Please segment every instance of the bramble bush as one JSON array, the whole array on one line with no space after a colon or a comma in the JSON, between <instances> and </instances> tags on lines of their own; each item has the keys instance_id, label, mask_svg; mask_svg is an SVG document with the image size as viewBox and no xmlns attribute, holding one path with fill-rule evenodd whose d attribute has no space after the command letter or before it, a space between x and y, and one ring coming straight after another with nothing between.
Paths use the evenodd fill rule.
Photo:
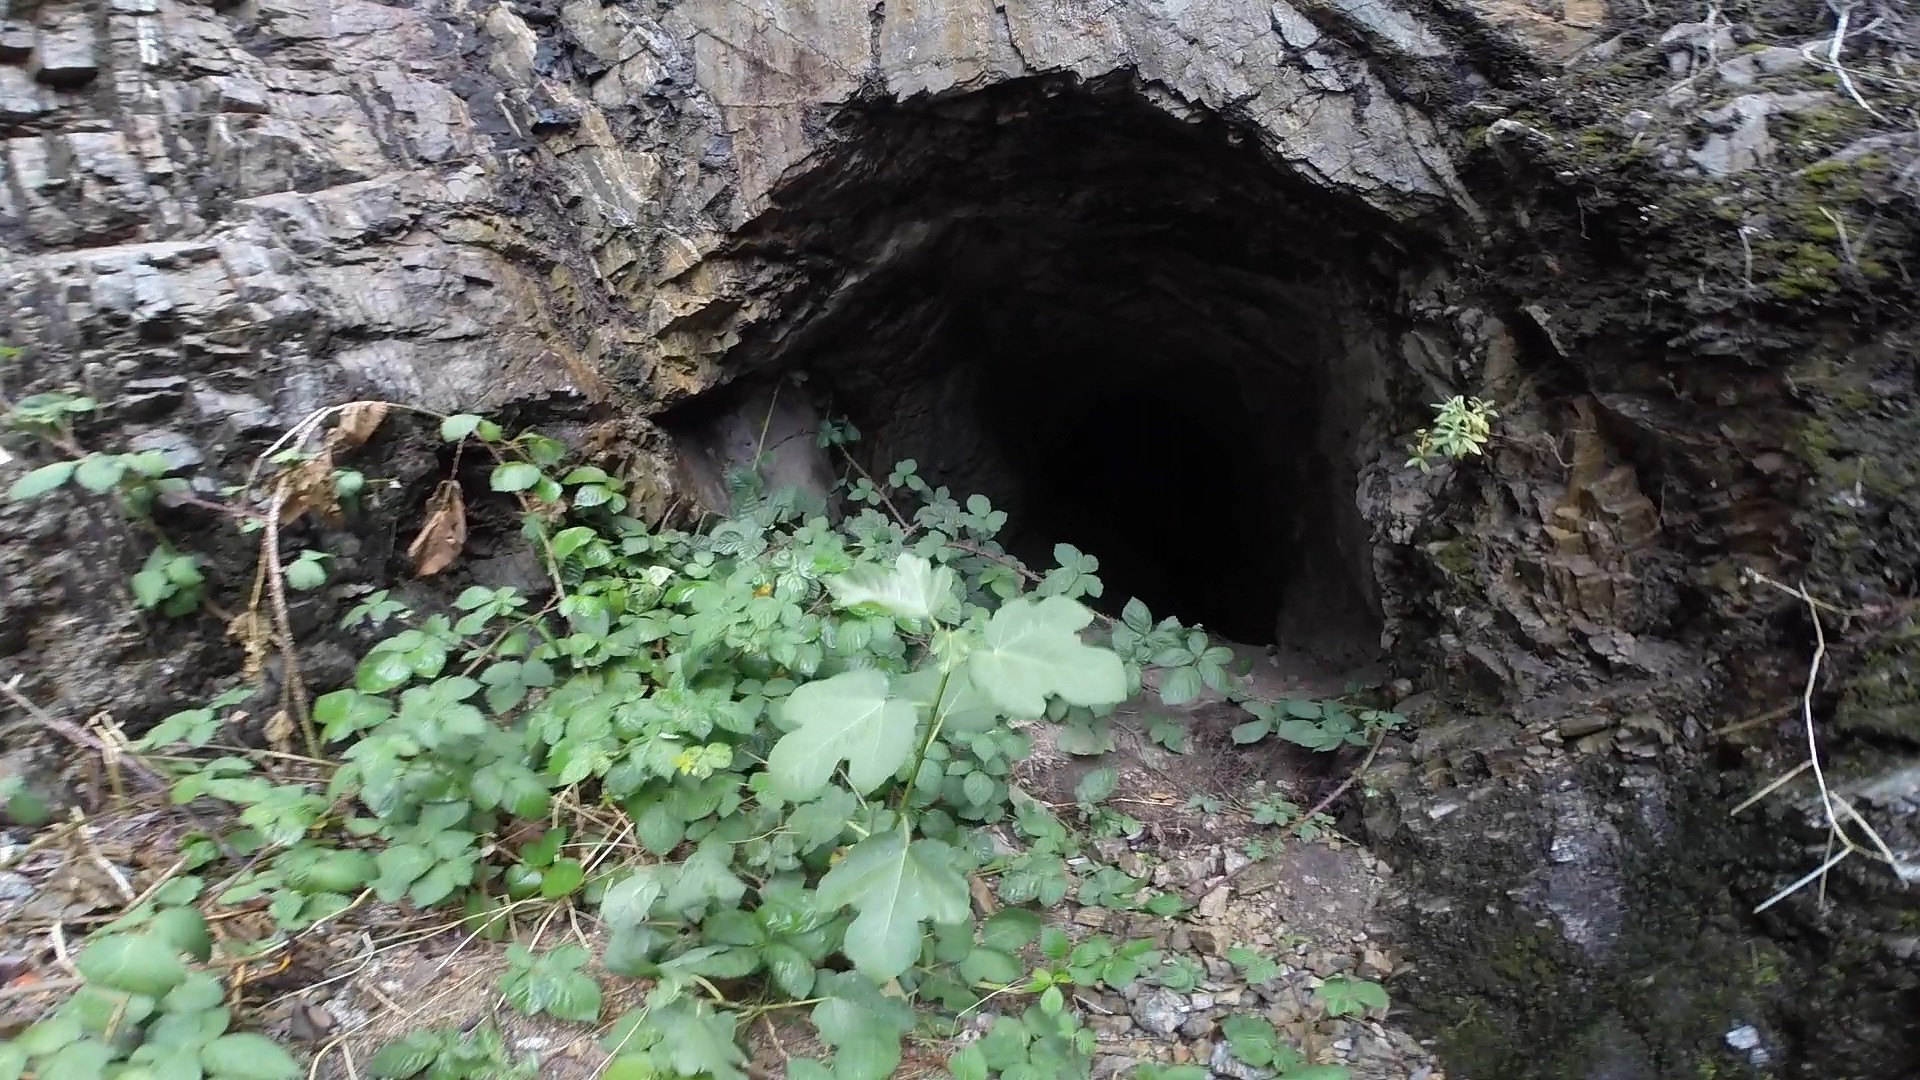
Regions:
<instances>
[{"instance_id":1,"label":"bramble bush","mask_svg":"<svg viewBox=\"0 0 1920 1080\"><path fill-rule=\"evenodd\" d=\"M1130 600L1111 621L1082 603L1104 593L1094 558L1061 544L1053 569L1031 572L996 543L1007 517L979 495L961 500L902 461L883 483L862 473L844 486L857 509L837 524L736 474L734 514L697 532L650 525L630 515L620 481L594 466L567 467L556 443L465 415L441 418L444 438L492 454L491 490L520 503L524 536L549 564L551 596L474 584L442 611L414 612L384 591L364 597L345 623L376 636L348 685L315 698L310 717L328 764L306 775L215 744L237 692L159 723L137 749L175 765L174 799L229 803L239 826L219 841L249 867L203 897L200 878L183 878L89 944L79 963L87 986L51 1018L0 1049L0 1079L100 1076L245 1080L296 1076L285 1051L239 1054L223 1006L197 901L230 904L264 897L282 934L295 935L365 900L458 906L470 934L505 938L528 908L570 903L598 915L605 949L514 947L500 991L518 1011L598 1023L603 999L591 965L650 984L643 1002L606 1030L607 1080L744 1077L743 1028L771 1010L805 1009L831 1057L790 1063L794 1080L877 1080L895 1071L908 1033L1005 996L1023 1001L953 1060L954 1076L1030 1080L1087 1074L1094 1039L1061 987L1147 976L1175 986L1191 976L1178 960L1133 945L1066 946L1032 909L1065 900L1174 914L1182 904L1109 866L1073 872L1081 836L1012 780L1039 724L1059 725L1061 745L1086 752L1106 745L1109 716L1152 676L1162 702L1180 706L1212 688L1250 711L1235 741L1277 737L1322 750L1366 741L1398 717L1327 702L1248 700L1229 673L1230 652L1207 635ZM386 1056L388 1076L421 1075L471 1042L424 1032ZM1128 821L1099 805L1114 787L1108 770L1077 793L1088 826L1126 832ZM1315 1071L1241 1023L1250 1063ZM282 565L289 587L324 583L323 551ZM977 922L975 892L990 882L1003 909ZM984 827L1006 823L1027 846L999 851ZM1157 741L1185 744L1177 723L1157 716ZM217 858L209 837L188 850L197 864ZM1038 942L1039 968L1019 957Z\"/></svg>"}]
</instances>

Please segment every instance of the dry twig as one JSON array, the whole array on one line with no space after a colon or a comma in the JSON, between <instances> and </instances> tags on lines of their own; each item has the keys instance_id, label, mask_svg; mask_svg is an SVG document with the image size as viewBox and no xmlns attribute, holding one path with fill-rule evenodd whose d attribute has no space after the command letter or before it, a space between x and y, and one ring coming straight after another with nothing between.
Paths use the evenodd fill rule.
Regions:
<instances>
[{"instance_id":1,"label":"dry twig","mask_svg":"<svg viewBox=\"0 0 1920 1080\"><path fill-rule=\"evenodd\" d=\"M1749 569L1749 578L1802 600L1815 630L1816 644L1799 704L1806 744L1807 758L1800 766L1765 786L1734 809L1735 814L1757 803L1805 771L1811 772L1818 786L1821 807L1827 823L1827 856L1820 865L1754 908L1754 914L1763 912L1815 881L1820 881L1823 904L1826 879L1831 870L1852 855L1861 855L1888 864L1903 885L1907 882L1900 863L1883 839L1846 800L1832 791L1824 773L1812 704L1829 646L1820 610L1837 610L1814 599L1804 586L1789 586ZM1843 817L1861 828L1870 846L1857 842L1842 824Z\"/></svg>"}]
</instances>

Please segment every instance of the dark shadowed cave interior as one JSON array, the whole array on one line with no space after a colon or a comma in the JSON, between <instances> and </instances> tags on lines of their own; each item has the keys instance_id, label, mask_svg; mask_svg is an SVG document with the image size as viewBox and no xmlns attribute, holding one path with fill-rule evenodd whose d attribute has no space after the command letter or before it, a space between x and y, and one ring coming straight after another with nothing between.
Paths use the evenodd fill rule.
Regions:
<instances>
[{"instance_id":1,"label":"dark shadowed cave interior","mask_svg":"<svg viewBox=\"0 0 1920 1080\"><path fill-rule=\"evenodd\" d=\"M852 420L865 435L858 451L881 471L903 457L960 494L983 493L1011 514L1008 548L1043 568L1060 541L1100 557L1109 608L1136 594L1153 608L1248 643L1278 643L1342 662L1369 658L1379 649L1370 546L1353 501L1359 464L1376 453L1388 413L1386 364L1397 281L1410 261L1379 219L1308 184L1209 113L1176 116L1129 83L1066 87L1034 79L950 102L891 104L848 122L830 159L778 194L775 207L743 234L739 257L781 261L793 271L775 317L728 354L744 371L809 371L821 407Z\"/></svg>"}]
</instances>

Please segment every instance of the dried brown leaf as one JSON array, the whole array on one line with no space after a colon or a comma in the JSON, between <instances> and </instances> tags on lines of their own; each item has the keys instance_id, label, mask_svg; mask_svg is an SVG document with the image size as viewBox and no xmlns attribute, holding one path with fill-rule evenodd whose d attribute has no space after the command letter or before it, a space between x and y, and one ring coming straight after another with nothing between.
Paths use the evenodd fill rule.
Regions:
<instances>
[{"instance_id":1,"label":"dried brown leaf","mask_svg":"<svg viewBox=\"0 0 1920 1080\"><path fill-rule=\"evenodd\" d=\"M271 632L268 622L259 612L249 609L234 616L228 624L227 634L241 645L244 653L243 677L252 682L257 682L261 677L271 641Z\"/></svg>"},{"instance_id":2,"label":"dried brown leaf","mask_svg":"<svg viewBox=\"0 0 1920 1080\"><path fill-rule=\"evenodd\" d=\"M458 558L466 543L467 531L462 494L457 481L443 481L429 501L427 518L420 532L408 549L409 556L414 559L416 576L428 577L442 572Z\"/></svg>"},{"instance_id":3,"label":"dried brown leaf","mask_svg":"<svg viewBox=\"0 0 1920 1080\"><path fill-rule=\"evenodd\" d=\"M351 404L342 408L330 442L339 447L356 447L368 441L377 430L390 410L390 406L385 402L365 401Z\"/></svg>"},{"instance_id":4,"label":"dried brown leaf","mask_svg":"<svg viewBox=\"0 0 1920 1080\"><path fill-rule=\"evenodd\" d=\"M280 525L288 525L310 510L330 524L337 523L341 518L334 478L334 462L330 451L323 450L313 457L300 463L283 475L280 482L285 493L281 504Z\"/></svg>"},{"instance_id":5,"label":"dried brown leaf","mask_svg":"<svg viewBox=\"0 0 1920 1080\"><path fill-rule=\"evenodd\" d=\"M271 749L284 753L294 753L295 724L284 709L275 712L265 724L263 733Z\"/></svg>"}]
</instances>

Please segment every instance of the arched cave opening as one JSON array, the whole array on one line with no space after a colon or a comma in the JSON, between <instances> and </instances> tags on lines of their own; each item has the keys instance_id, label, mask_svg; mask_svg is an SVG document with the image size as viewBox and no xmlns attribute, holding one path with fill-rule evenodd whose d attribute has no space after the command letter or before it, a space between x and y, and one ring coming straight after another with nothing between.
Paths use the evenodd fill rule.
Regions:
<instances>
[{"instance_id":1,"label":"arched cave opening","mask_svg":"<svg viewBox=\"0 0 1920 1080\"><path fill-rule=\"evenodd\" d=\"M806 370L821 409L849 417L866 435L857 451L882 473L896 459L915 458L925 476L962 494L981 492L1010 513L1008 548L1043 567L1061 541L1099 557L1110 609L1137 595L1154 609L1247 643L1275 643L1337 662L1372 660L1381 638L1370 538L1355 503L1358 474L1392 435L1388 393L1398 294L1411 260L1388 235L1385 217L1298 175L1217 116L1153 97L1153 89L1122 81L1088 84L1030 80L956 98L877 105L837 122L828 152L784 188L728 254L752 266L777 267L758 302L774 311L732 346L727 362L762 371Z\"/></svg>"}]
</instances>

